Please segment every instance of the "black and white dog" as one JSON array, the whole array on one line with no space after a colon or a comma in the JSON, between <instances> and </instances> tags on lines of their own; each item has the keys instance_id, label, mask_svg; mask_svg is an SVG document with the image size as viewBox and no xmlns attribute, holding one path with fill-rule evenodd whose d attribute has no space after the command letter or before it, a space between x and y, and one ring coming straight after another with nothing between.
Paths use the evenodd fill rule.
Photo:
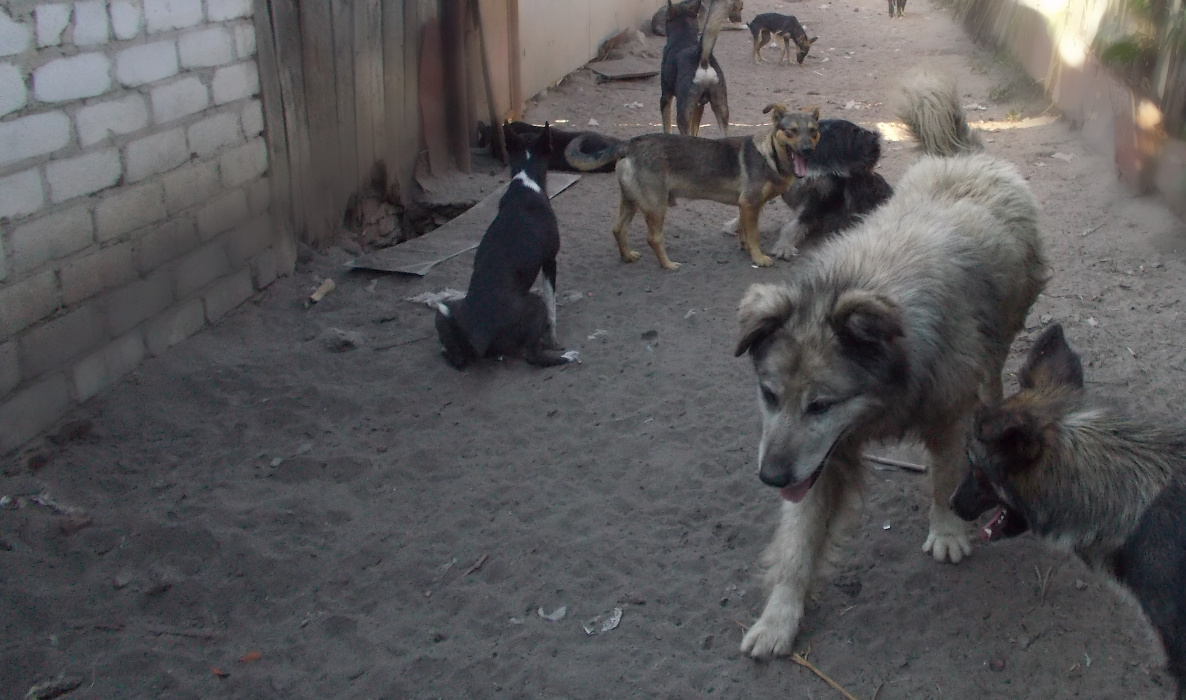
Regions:
<instances>
[{"instance_id":1,"label":"black and white dog","mask_svg":"<svg viewBox=\"0 0 1186 700\"><path fill-rule=\"evenodd\" d=\"M564 351L555 340L555 289L560 241L558 224L546 190L547 167L552 150L550 127L546 124L536 138L504 129L513 178L499 204L498 214L485 233L475 253L474 267L465 298L440 304L434 321L446 360L458 370L480 358L520 355L529 363L540 366L561 365L576 359L576 351ZM542 298L530 291L535 279L542 274Z\"/></svg>"}]
</instances>

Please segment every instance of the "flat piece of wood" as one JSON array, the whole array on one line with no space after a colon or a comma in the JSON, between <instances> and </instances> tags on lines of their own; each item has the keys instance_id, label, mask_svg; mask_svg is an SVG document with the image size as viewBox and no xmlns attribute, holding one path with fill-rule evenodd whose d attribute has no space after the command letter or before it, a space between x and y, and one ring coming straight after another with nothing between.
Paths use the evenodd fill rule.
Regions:
<instances>
[{"instance_id":1,"label":"flat piece of wood","mask_svg":"<svg viewBox=\"0 0 1186 700\"><path fill-rule=\"evenodd\" d=\"M587 67L604 80L619 80L644 78L660 74L659 68L656 59L646 59L635 57L627 57L627 58L589 63Z\"/></svg>"},{"instance_id":2,"label":"flat piece of wood","mask_svg":"<svg viewBox=\"0 0 1186 700\"><path fill-rule=\"evenodd\" d=\"M362 269L424 276L436 265L448 259L477 247L486 230L497 215L499 202L508 185L503 185L467 211L439 228L425 235L394 246L370 253L348 262L347 267L354 269ZM580 175L569 173L548 173L549 198L553 198L580 179Z\"/></svg>"}]
</instances>

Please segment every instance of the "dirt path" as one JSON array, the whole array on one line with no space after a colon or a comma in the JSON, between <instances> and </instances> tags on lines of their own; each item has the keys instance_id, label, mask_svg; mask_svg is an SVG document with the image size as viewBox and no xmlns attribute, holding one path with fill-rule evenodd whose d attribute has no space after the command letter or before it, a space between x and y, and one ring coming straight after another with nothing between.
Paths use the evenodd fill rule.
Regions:
<instances>
[{"instance_id":1,"label":"dirt path","mask_svg":"<svg viewBox=\"0 0 1186 700\"><path fill-rule=\"evenodd\" d=\"M779 496L755 478L757 415L749 366L733 357L735 304L750 282L778 279L789 263L758 271L717 227L733 213L718 204L682 203L668 218L668 251L684 268L665 274L648 253L635 265L620 264L609 232L618 201L613 175L593 175L553 200L562 226L560 336L582 353L583 364L541 371L510 360L458 374L438 357L429 309L402 301L413 293L465 285L472 256L456 258L422 279L343 273L341 249L316 256L224 322L156 359L74 417L94 421L90 435L45 446L50 462L33 473L11 460L0 485L0 630L0 696L22 698L31 685L63 675L80 683L70 698L782 697L832 699L841 695L789 660L757 664L737 653L742 626L753 622L763 598L755 564L775 522ZM1117 181L1110 160L1089 153L1064 122L1004 120L1039 115L1047 106L989 52L975 48L944 10L913 0L904 19L889 22L880 0L795 3L748 0L745 17L771 10L795 13L820 38L803 67L750 64L749 33L725 32L718 44L738 133L751 131L768 101L821 105L823 112L871 126L889 120L894 76L921 63L951 69L978 118L1003 128L988 134L988 149L1020 167L1044 206L1043 224L1056 273L1015 353L1050 319L1062 321L1085 361L1091 390L1166 416L1186 394L1183 227L1154 200L1131 197ZM1171 683L1137 614L1078 564L1027 538L977 550L960 566L938 566L921 553L928 490L924 476L888 468L871 472L865 508L845 557L809 608L797 648L857 698L1169 698ZM597 85L581 70L532 107L528 116L629 136L655 129L658 79ZM915 157L908 143L889 142L882 170L892 184ZM618 628L590 637L581 624L619 607ZM303 298L328 274L340 284L321 304L306 310ZM329 352L330 328L357 333L357 350ZM767 248L787 213L776 201L763 216ZM918 451L905 445L892 454L918 459Z\"/></svg>"}]
</instances>

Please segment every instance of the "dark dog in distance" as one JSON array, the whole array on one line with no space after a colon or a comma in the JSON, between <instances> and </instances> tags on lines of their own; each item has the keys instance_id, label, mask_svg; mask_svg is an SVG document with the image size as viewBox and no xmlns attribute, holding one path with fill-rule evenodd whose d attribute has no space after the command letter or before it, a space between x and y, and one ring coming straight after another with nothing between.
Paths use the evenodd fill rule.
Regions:
<instances>
[{"instance_id":1,"label":"dark dog in distance","mask_svg":"<svg viewBox=\"0 0 1186 700\"><path fill-rule=\"evenodd\" d=\"M548 171L583 172L566 157L565 152L569 144L580 136L581 144L578 148L590 153L621 143L623 140L590 131L570 131L554 128L549 126L552 143L552 149L548 164ZM504 123L504 135L509 130L528 143L533 142L545 127L518 121ZM477 144L480 149L493 144L492 128L480 120L477 127L478 136ZM612 172L615 166L611 163L603 167L588 172Z\"/></svg>"},{"instance_id":2,"label":"dark dog in distance","mask_svg":"<svg viewBox=\"0 0 1186 700\"><path fill-rule=\"evenodd\" d=\"M773 39L782 43L782 49L779 61L780 65L784 60L790 64L790 43L794 43L798 50L796 59L798 64L802 64L813 44L817 41L818 37L808 37L806 32L796 17L777 13L762 13L753 18L748 24L753 38L753 58L755 64L762 62L760 51Z\"/></svg>"},{"instance_id":3,"label":"dark dog in distance","mask_svg":"<svg viewBox=\"0 0 1186 700\"><path fill-rule=\"evenodd\" d=\"M904 9L906 4L906 0L888 0L889 8L889 16L892 20L895 16L899 18L904 17Z\"/></svg>"},{"instance_id":4,"label":"dark dog in distance","mask_svg":"<svg viewBox=\"0 0 1186 700\"><path fill-rule=\"evenodd\" d=\"M1131 593L1159 635L1168 659L1168 669L1178 682L1177 700L1186 700L1186 428L1132 419L1086 399L1081 361L1067 343L1061 325L1052 325L1039 337L1018 374L1020 391L1000 404L982 409L977 416L968 450L971 470L950 498L954 512L969 521L994 508L980 535L987 541L1016 536L1027 530L1079 556L1088 566L1112 578Z\"/></svg>"},{"instance_id":5,"label":"dark dog in distance","mask_svg":"<svg viewBox=\"0 0 1186 700\"><path fill-rule=\"evenodd\" d=\"M676 125L681 134L697 136L705 105L710 105L723 136L728 134L729 113L724 73L713 52L717 37L727 19L740 18L742 0L709 0L706 10L702 0L688 0L674 4L668 0L667 39L663 53L661 67L661 93L660 104L664 133L671 133L673 106ZM698 18L701 12L707 12L703 30L698 32Z\"/></svg>"},{"instance_id":6,"label":"dark dog in distance","mask_svg":"<svg viewBox=\"0 0 1186 700\"><path fill-rule=\"evenodd\" d=\"M553 145L547 123L530 144L512 129L504 129L513 177L499 204L498 213L478 245L466 297L440 304L434 321L446 360L458 370L481 358L520 355L530 364L542 366L562 365L576 358L576 351L564 351L555 340L555 297L557 260L560 244L558 224L546 191L546 175ZM542 274L543 299L530 291L534 281Z\"/></svg>"}]
</instances>

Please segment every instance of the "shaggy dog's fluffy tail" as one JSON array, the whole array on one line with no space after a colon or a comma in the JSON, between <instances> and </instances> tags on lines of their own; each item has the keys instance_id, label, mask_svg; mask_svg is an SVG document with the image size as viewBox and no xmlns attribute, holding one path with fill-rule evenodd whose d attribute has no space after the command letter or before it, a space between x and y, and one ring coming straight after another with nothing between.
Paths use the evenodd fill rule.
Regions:
<instances>
[{"instance_id":1,"label":"shaggy dog's fluffy tail","mask_svg":"<svg viewBox=\"0 0 1186 700\"><path fill-rule=\"evenodd\" d=\"M953 81L936 75L920 72L907 77L903 83L896 105L897 115L906 125L925 153L929 155L947 157L983 151L983 144L978 134L970 128Z\"/></svg>"}]
</instances>

